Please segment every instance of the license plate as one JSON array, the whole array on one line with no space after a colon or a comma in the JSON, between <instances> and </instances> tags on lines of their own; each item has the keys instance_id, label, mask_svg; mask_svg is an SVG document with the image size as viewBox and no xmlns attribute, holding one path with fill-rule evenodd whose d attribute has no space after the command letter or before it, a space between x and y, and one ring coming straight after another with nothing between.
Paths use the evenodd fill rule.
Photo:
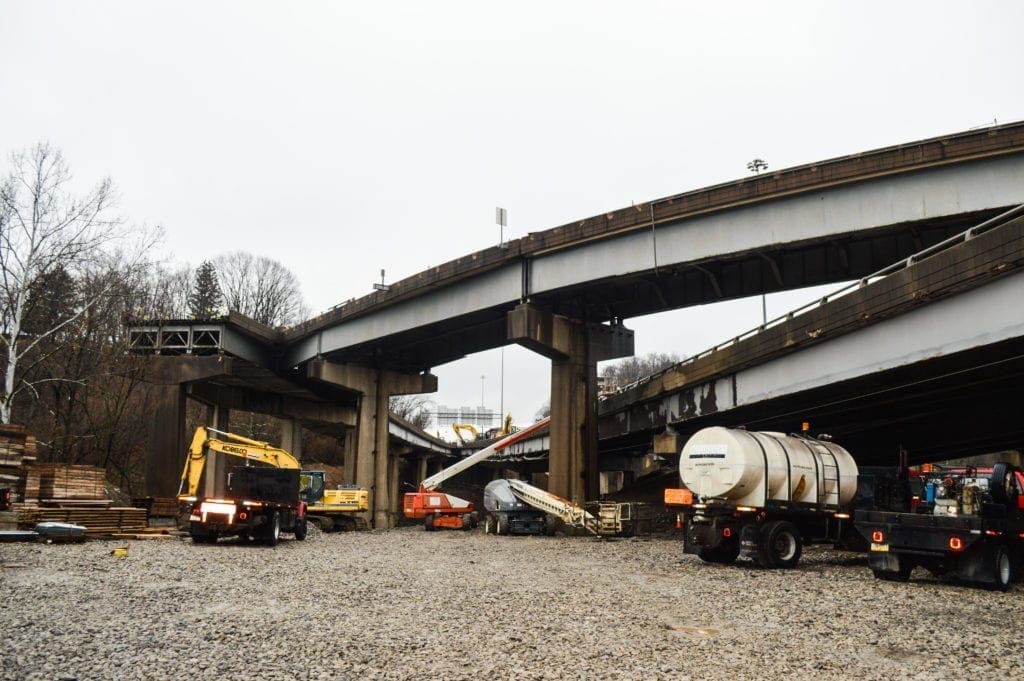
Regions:
<instances>
[{"instance_id":1,"label":"license plate","mask_svg":"<svg viewBox=\"0 0 1024 681\"><path fill-rule=\"evenodd\" d=\"M873 552L889 552L889 544L882 544L872 543L869 549Z\"/></svg>"}]
</instances>

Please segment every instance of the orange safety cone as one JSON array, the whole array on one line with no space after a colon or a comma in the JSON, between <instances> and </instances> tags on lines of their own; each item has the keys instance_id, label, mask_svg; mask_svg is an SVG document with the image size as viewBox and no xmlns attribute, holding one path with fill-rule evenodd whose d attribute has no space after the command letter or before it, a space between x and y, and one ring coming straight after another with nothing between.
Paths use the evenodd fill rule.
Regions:
<instances>
[{"instance_id":1,"label":"orange safety cone","mask_svg":"<svg viewBox=\"0 0 1024 681\"><path fill-rule=\"evenodd\" d=\"M682 528L681 519L681 514L677 514L677 516L675 526L676 529L680 529Z\"/></svg>"}]
</instances>

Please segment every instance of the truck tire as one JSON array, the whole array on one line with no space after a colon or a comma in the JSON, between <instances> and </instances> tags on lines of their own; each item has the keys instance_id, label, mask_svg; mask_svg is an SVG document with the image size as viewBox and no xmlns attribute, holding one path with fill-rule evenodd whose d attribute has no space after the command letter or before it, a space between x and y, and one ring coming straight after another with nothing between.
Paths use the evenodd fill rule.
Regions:
<instances>
[{"instance_id":1,"label":"truck tire","mask_svg":"<svg viewBox=\"0 0 1024 681\"><path fill-rule=\"evenodd\" d=\"M793 523L786 521L774 521L766 524L761 530L761 540L758 553L758 563L767 568L792 569L798 565L802 550L802 544L799 531Z\"/></svg>"},{"instance_id":2,"label":"truck tire","mask_svg":"<svg viewBox=\"0 0 1024 681\"><path fill-rule=\"evenodd\" d=\"M1015 503L1015 500L1011 498L1014 487L1012 466L1006 462L995 463L991 476L989 488L994 503L1008 505Z\"/></svg>"},{"instance_id":3,"label":"truck tire","mask_svg":"<svg viewBox=\"0 0 1024 681\"><path fill-rule=\"evenodd\" d=\"M891 557L895 559L897 567L896 571L880 570L872 569L874 577L879 580L897 582L907 582L915 566L913 562L903 556L895 555Z\"/></svg>"},{"instance_id":4,"label":"truck tire","mask_svg":"<svg viewBox=\"0 0 1024 681\"><path fill-rule=\"evenodd\" d=\"M426 515L424 519L424 526L426 531L430 532L435 530L434 525L434 515Z\"/></svg>"},{"instance_id":5,"label":"truck tire","mask_svg":"<svg viewBox=\"0 0 1024 681\"><path fill-rule=\"evenodd\" d=\"M267 526L265 530L264 543L268 546L273 547L278 544L280 536L280 526L281 528L280 512L275 510L269 517Z\"/></svg>"},{"instance_id":6,"label":"truck tire","mask_svg":"<svg viewBox=\"0 0 1024 681\"><path fill-rule=\"evenodd\" d=\"M500 535L508 534L508 521L504 518L502 516L498 516L496 520L495 534Z\"/></svg>"},{"instance_id":7,"label":"truck tire","mask_svg":"<svg viewBox=\"0 0 1024 681\"><path fill-rule=\"evenodd\" d=\"M734 563L738 556L740 551L740 547L738 543L731 545L700 549L698 555L704 562L720 564L730 564Z\"/></svg>"},{"instance_id":8,"label":"truck tire","mask_svg":"<svg viewBox=\"0 0 1024 681\"><path fill-rule=\"evenodd\" d=\"M493 519L491 515L486 515L484 523L484 534L491 534L493 530Z\"/></svg>"},{"instance_id":9,"label":"truck tire","mask_svg":"<svg viewBox=\"0 0 1024 681\"><path fill-rule=\"evenodd\" d=\"M990 564L994 577L994 582L991 586L992 589L1005 592L1010 588L1014 579L1014 572L1012 558L1006 546L1002 544L995 544L989 551L986 557Z\"/></svg>"},{"instance_id":10,"label":"truck tire","mask_svg":"<svg viewBox=\"0 0 1024 681\"><path fill-rule=\"evenodd\" d=\"M297 518L294 533L296 540L301 541L306 539L308 532L308 521L306 517Z\"/></svg>"},{"instance_id":11,"label":"truck tire","mask_svg":"<svg viewBox=\"0 0 1024 681\"><path fill-rule=\"evenodd\" d=\"M471 514L467 513L468 514L463 514L461 518L462 522L462 529L466 531L470 531L473 526L473 519Z\"/></svg>"}]
</instances>

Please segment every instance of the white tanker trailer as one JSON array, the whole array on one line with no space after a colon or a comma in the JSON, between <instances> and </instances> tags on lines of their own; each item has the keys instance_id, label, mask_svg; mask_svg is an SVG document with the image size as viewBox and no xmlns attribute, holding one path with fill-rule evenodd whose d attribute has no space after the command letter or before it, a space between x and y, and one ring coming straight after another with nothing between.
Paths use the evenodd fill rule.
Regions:
<instances>
[{"instance_id":1,"label":"white tanker trailer","mask_svg":"<svg viewBox=\"0 0 1024 681\"><path fill-rule=\"evenodd\" d=\"M766 568L791 568L797 566L804 543L837 541L846 528L853 530L849 514L858 486L858 468L850 453L835 443L806 436L711 427L696 432L681 450L679 468L683 489L666 490L666 504L679 510L684 531L684 552L696 554L707 562L731 563L742 553Z\"/></svg>"}]
</instances>

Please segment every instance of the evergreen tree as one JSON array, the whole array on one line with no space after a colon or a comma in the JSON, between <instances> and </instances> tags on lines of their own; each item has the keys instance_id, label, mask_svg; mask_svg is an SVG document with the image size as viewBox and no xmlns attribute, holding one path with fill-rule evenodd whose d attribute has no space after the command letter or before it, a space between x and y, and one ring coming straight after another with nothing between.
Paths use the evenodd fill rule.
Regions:
<instances>
[{"instance_id":1,"label":"evergreen tree","mask_svg":"<svg viewBox=\"0 0 1024 681\"><path fill-rule=\"evenodd\" d=\"M190 315L197 319L209 319L218 315L223 303L223 296L218 281L216 268L211 261L205 261L197 268L194 285L188 297L188 306Z\"/></svg>"}]
</instances>

